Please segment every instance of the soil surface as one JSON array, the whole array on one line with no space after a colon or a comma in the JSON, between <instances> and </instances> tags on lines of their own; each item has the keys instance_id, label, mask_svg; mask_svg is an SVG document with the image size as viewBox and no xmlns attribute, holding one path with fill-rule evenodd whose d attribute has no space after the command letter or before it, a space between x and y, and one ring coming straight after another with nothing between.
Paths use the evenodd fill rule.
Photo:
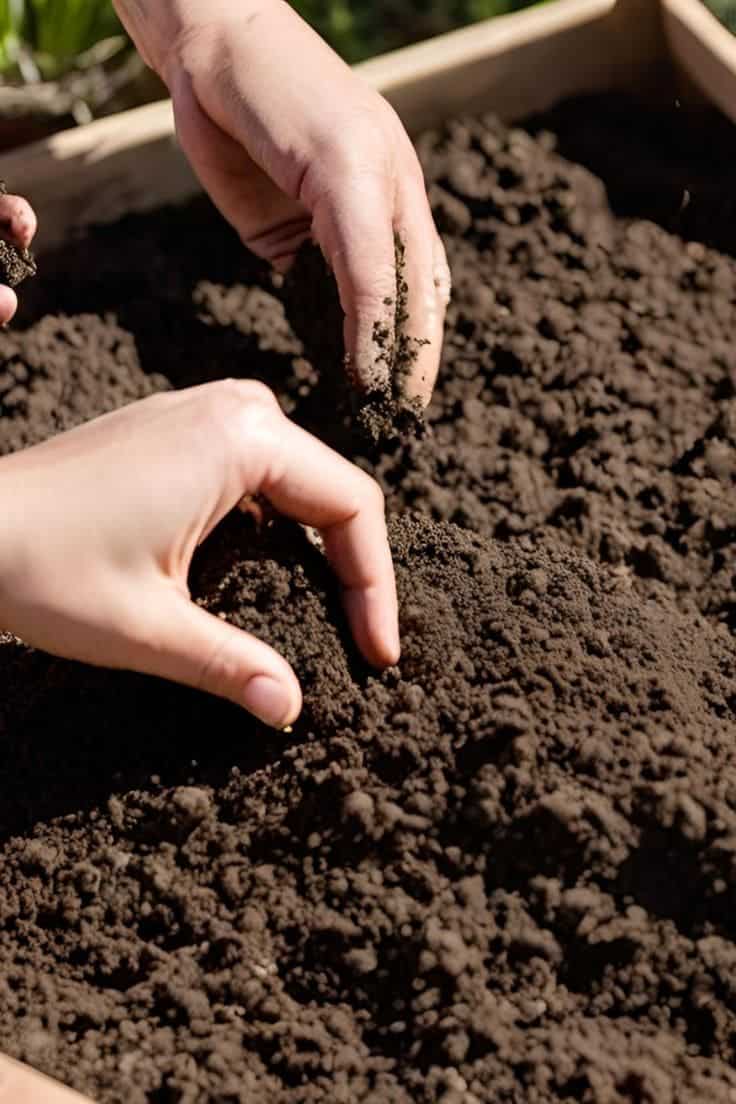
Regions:
<instances>
[{"instance_id":1,"label":"soil surface","mask_svg":"<svg viewBox=\"0 0 736 1104\"><path fill-rule=\"evenodd\" d=\"M298 528L280 520L259 534L244 516L231 516L198 553L190 583L201 604L280 647L304 679L305 714L288 739L263 730L234 707L152 679L57 661L0 636L0 772L0 1048L108 1104L369 1102L373 1104L729 1104L736 1099L736 425L733 226L735 134L721 124L598 99L569 105L522 131L488 119L456 122L418 142L456 281L441 379L423 438L373 446L357 433L355 401L340 383L340 341L324 342L294 285L280 288L203 202L97 231L68 254L45 258L41 277L25 291L19 327L0 335L0 452L10 452L151 391L240 373L269 381L290 413L380 476L389 495L405 645L401 666L377 677L354 653L327 565Z\"/></svg>"}]
</instances>

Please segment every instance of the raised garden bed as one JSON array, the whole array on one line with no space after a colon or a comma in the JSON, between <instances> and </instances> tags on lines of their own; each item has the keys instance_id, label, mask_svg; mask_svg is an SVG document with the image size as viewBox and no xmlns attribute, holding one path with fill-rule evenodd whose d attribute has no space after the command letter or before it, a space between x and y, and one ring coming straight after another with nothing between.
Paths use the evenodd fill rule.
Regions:
<instances>
[{"instance_id":1,"label":"raised garden bed","mask_svg":"<svg viewBox=\"0 0 736 1104\"><path fill-rule=\"evenodd\" d=\"M404 654L400 668L376 678L352 651L329 573L300 530L283 522L260 534L238 514L200 551L191 582L202 603L281 648L305 681L305 715L289 739L273 736L230 706L161 682L52 660L6 638L0 646L3 801L0 813L0 1049L106 1102L307 1101L724 1104L735 1099L736 573L735 130L717 115L608 95L569 102L514 129L491 117L456 120L418 139L456 282L442 372L425 439L368 448L353 431L347 397L336 413L337 355L313 329L306 283L277 287L204 201L121 220L43 258L41 277L27 289L18 326L0 337L0 451L11 451L162 387L188 385L241 371L270 383L292 415L377 473L387 490L402 607Z\"/></svg>"}]
</instances>

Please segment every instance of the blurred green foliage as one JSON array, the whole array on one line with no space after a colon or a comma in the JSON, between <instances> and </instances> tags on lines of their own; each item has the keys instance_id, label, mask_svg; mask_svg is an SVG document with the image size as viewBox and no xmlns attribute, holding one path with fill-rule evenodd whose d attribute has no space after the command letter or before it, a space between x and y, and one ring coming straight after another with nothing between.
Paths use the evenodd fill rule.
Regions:
<instances>
[{"instance_id":1,"label":"blurred green foliage","mask_svg":"<svg viewBox=\"0 0 736 1104\"><path fill-rule=\"evenodd\" d=\"M121 28L113 9L110 0L31 0L22 5L25 9L23 34L24 40L32 44L34 52L42 58L47 58L64 66L72 64L74 59L102 40L121 34Z\"/></svg>"},{"instance_id":2,"label":"blurred green foliage","mask_svg":"<svg viewBox=\"0 0 736 1104\"><path fill-rule=\"evenodd\" d=\"M736 0L706 0L706 4L717 17L731 32L736 33Z\"/></svg>"},{"instance_id":3,"label":"blurred green foliage","mask_svg":"<svg viewBox=\"0 0 736 1104\"><path fill-rule=\"evenodd\" d=\"M530 5L535 0L293 0L293 5L338 51L347 60L352 62L480 20L507 13Z\"/></svg>"},{"instance_id":4,"label":"blurred green foliage","mask_svg":"<svg viewBox=\"0 0 736 1104\"><path fill-rule=\"evenodd\" d=\"M0 67L5 72L16 70L26 77L34 72L41 77L54 78L74 67L80 57L104 41L122 36L122 28L116 16L110 0L0 0Z\"/></svg>"},{"instance_id":5,"label":"blurred green foliage","mask_svg":"<svg viewBox=\"0 0 736 1104\"><path fill-rule=\"evenodd\" d=\"M534 0L293 0L293 5L350 63L472 22L528 6ZM56 77L73 67L78 59L98 43L122 34L110 0L0 0L0 71L8 75L13 71L27 77L35 71L42 77Z\"/></svg>"}]
</instances>

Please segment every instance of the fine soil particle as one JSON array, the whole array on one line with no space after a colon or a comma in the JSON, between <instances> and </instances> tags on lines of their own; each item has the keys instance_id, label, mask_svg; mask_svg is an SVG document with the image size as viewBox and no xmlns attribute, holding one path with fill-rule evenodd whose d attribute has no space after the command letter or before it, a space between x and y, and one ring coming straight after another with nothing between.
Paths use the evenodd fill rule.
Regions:
<instances>
[{"instance_id":1,"label":"fine soil particle","mask_svg":"<svg viewBox=\"0 0 736 1104\"><path fill-rule=\"evenodd\" d=\"M379 676L365 669L350 642L330 571L299 528L279 520L257 531L247 517L232 516L197 554L190 585L201 605L278 646L301 674L306 712L288 740L263 730L232 706L150 679L59 662L0 637L3 698L0 714L0 1047L108 1104L359 1101L375 1104L730 1104L736 1097L736 682L735 609L736 356L732 343L736 265L692 185L693 241L677 236L671 192L659 188L659 159L686 178L689 154L703 145L702 129L630 104L626 131L612 107L595 100L534 121L533 134L488 119L457 122L419 141L456 282L443 370L425 438L368 449L353 436L353 410L333 393L340 360L322 365L283 293L203 203L99 231L66 256L50 257L23 302L23 329L0 336L0 450L7 452L155 389L240 373L269 381L293 416L378 473L388 493L405 646L400 667ZM712 211L734 194L733 131L696 163ZM555 152L552 126L606 177L604 181ZM629 173L621 215L617 170Z\"/></svg>"}]
</instances>

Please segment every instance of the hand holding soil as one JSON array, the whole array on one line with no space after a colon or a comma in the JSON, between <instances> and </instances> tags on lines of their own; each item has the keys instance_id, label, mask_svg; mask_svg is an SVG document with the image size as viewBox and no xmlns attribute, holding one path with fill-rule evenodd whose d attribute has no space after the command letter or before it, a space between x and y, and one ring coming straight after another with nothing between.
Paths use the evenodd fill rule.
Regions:
<instances>
[{"instance_id":1,"label":"hand holding soil","mask_svg":"<svg viewBox=\"0 0 736 1104\"><path fill-rule=\"evenodd\" d=\"M301 689L292 668L272 648L198 607L190 599L186 578L194 550L243 496L261 494L282 513L320 530L327 555L343 586L345 608L358 645L367 660L378 667L394 664L399 656L396 591L380 489L367 475L288 420L269 390L259 383L230 380L146 399L1 461L4 531L0 624L29 643L58 655L108 667L135 669L197 687L241 704L274 728L289 725L301 710Z\"/></svg>"},{"instance_id":2,"label":"hand holding soil","mask_svg":"<svg viewBox=\"0 0 736 1104\"><path fill-rule=\"evenodd\" d=\"M117 9L147 61L166 80L172 95L180 141L205 189L251 250L286 271L303 243L313 237L336 274L345 317L345 348L356 378L367 391L385 389L388 379L387 360L373 338L378 324L393 345L397 286L394 239L398 231L406 247L406 281L410 290L403 324L421 346L406 387L408 396L428 403L438 370L450 277L443 246L434 224L418 159L401 122L383 98L361 81L286 4L253 0L237 6L226 0L192 0L174 5L117 1Z\"/></svg>"},{"instance_id":3,"label":"hand holding soil","mask_svg":"<svg viewBox=\"0 0 736 1104\"><path fill-rule=\"evenodd\" d=\"M17 297L13 288L36 269L27 251L36 232L36 219L35 214L26 200L16 195L8 195L5 191L4 186L0 184L0 325L6 325L14 316L18 305Z\"/></svg>"}]
</instances>

